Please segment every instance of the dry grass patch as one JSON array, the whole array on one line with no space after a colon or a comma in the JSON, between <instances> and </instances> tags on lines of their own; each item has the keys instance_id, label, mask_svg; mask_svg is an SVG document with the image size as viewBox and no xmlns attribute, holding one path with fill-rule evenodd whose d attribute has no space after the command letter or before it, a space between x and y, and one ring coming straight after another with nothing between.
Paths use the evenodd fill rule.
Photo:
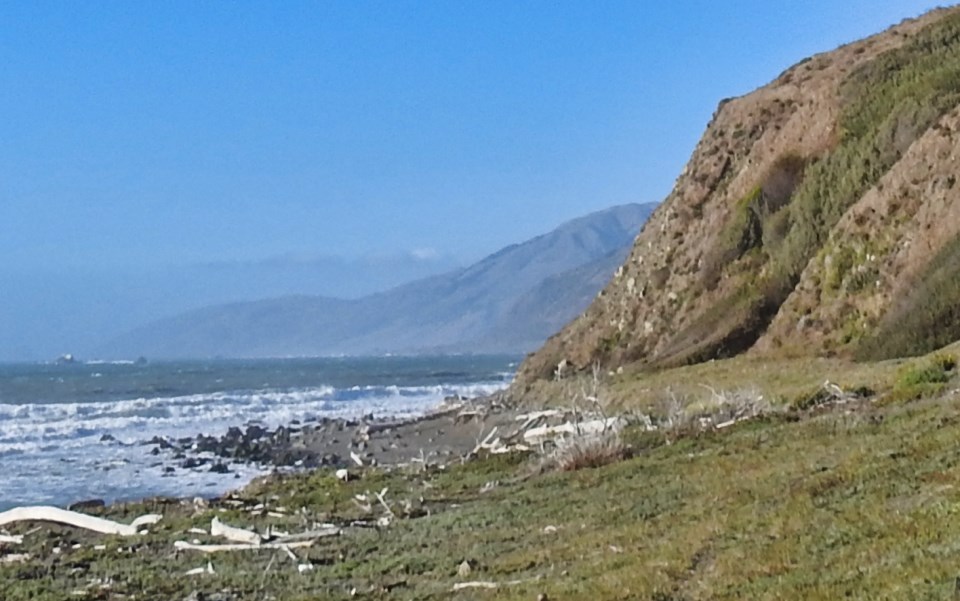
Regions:
<instances>
[{"instance_id":1,"label":"dry grass patch","mask_svg":"<svg viewBox=\"0 0 960 601\"><path fill-rule=\"evenodd\" d=\"M632 454L629 446L623 441L618 430L610 429L601 432L583 433L559 439L555 443L553 449L540 457L537 463L536 470L541 473L552 471L574 471L582 469L597 468L630 458Z\"/></svg>"}]
</instances>

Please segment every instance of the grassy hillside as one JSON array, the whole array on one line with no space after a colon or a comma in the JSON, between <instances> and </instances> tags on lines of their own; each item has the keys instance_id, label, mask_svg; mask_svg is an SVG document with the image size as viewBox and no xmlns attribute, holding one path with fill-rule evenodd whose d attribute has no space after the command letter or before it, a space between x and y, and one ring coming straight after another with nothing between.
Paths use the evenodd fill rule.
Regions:
<instances>
[{"instance_id":1,"label":"grassy hillside","mask_svg":"<svg viewBox=\"0 0 960 601\"><path fill-rule=\"evenodd\" d=\"M710 599L945 599L953 594L960 555L960 522L955 518L960 480L960 407L956 402L956 348L912 362L873 364L851 378L872 378L877 390L840 402L801 393L779 398L761 417L719 430L696 428L689 420L653 433L634 428L623 433L634 457L602 467L538 474L536 459L520 454L488 457L443 469L412 467L389 472L369 467L352 483L338 482L329 471L266 480L224 504L145 503L107 509L108 516L126 520L145 511L162 511L166 517L143 539L104 538L53 527L29 534L17 551L32 554L35 560L0 565L0 591L6 601L62 599L65 591L80 599L348 599L538 599L636 599L656 601ZM296 531L321 520L344 524L367 515L350 499L384 488L398 518L384 528L347 528L341 537L323 539L292 562L280 550L212 555L213 574L182 576L187 570L206 565L207 558L193 552L171 553L172 541L189 538L188 527L206 527L214 515L231 524ZM615 385L659 389L658 398L697 377L717 385L745 367L719 361L712 373L691 374L687 368L652 376L625 376ZM732 378L737 385L773 386L783 394L818 370L800 362L783 380ZM495 582L499 588L452 591L455 584L467 581ZM273 508L286 508L287 516L266 514ZM463 561L470 566L468 573L457 574ZM296 562L315 566L301 573ZM26 523L13 531L32 532Z\"/></svg>"}]
</instances>

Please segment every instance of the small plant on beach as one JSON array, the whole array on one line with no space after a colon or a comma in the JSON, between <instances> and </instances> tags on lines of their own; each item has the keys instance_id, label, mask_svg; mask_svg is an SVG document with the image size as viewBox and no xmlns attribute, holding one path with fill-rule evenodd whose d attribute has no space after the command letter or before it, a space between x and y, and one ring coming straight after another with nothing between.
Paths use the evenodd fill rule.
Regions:
<instances>
[{"instance_id":1,"label":"small plant on beach","mask_svg":"<svg viewBox=\"0 0 960 601\"><path fill-rule=\"evenodd\" d=\"M620 436L621 429L629 421L623 417L609 418L607 410L610 404L607 383L598 363L594 363L590 377L582 376L576 383L572 381L566 386L565 396L570 399L570 414L573 422L565 425L572 427L572 431L549 442L548 446L541 448L541 452L534 466L534 471L538 473L553 471L574 471L587 468L596 468L618 462L631 457L630 448Z\"/></svg>"},{"instance_id":2,"label":"small plant on beach","mask_svg":"<svg viewBox=\"0 0 960 601\"><path fill-rule=\"evenodd\" d=\"M941 393L956 373L957 361L953 355L945 354L938 354L929 359L909 363L900 370L892 390L884 397L883 402L887 404L901 402L906 402L934 396Z\"/></svg>"},{"instance_id":3,"label":"small plant on beach","mask_svg":"<svg viewBox=\"0 0 960 601\"><path fill-rule=\"evenodd\" d=\"M944 384L950 380L957 365L956 359L951 355L935 355L932 359L916 364L912 364L902 370L897 381L897 387L907 387L928 384Z\"/></svg>"},{"instance_id":4,"label":"small plant on beach","mask_svg":"<svg viewBox=\"0 0 960 601\"><path fill-rule=\"evenodd\" d=\"M709 397L697 398L680 397L671 393L661 404L658 427L676 434L726 426L743 420L755 418L771 411L771 405L760 392L754 389L742 389L731 391L720 391L704 386L710 393Z\"/></svg>"},{"instance_id":5,"label":"small plant on beach","mask_svg":"<svg viewBox=\"0 0 960 601\"><path fill-rule=\"evenodd\" d=\"M618 430L612 428L600 432L582 433L558 439L553 449L541 457L537 466L537 471L541 472L558 471L576 471L582 469L596 468L622 461L631 457L630 448L623 441Z\"/></svg>"},{"instance_id":6,"label":"small plant on beach","mask_svg":"<svg viewBox=\"0 0 960 601\"><path fill-rule=\"evenodd\" d=\"M788 406L793 411L806 411L821 408L828 405L841 404L852 401L872 398L876 393L871 387L862 386L846 389L827 380L823 385L801 393L789 402Z\"/></svg>"}]
</instances>

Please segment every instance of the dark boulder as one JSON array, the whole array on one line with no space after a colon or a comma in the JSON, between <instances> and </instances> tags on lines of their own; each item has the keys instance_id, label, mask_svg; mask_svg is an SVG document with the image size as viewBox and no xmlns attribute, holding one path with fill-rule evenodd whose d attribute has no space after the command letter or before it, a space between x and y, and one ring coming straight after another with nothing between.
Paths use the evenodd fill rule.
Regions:
<instances>
[{"instance_id":1,"label":"dark boulder","mask_svg":"<svg viewBox=\"0 0 960 601\"><path fill-rule=\"evenodd\" d=\"M246 431L244 435L244 440L248 442L260 439L267 435L267 430L262 427L258 425L254 424L249 426Z\"/></svg>"},{"instance_id":2,"label":"dark boulder","mask_svg":"<svg viewBox=\"0 0 960 601\"><path fill-rule=\"evenodd\" d=\"M200 457L192 457L185 460L181 465L182 468L187 469L192 469L200 467L209 463L208 459Z\"/></svg>"},{"instance_id":3,"label":"dark boulder","mask_svg":"<svg viewBox=\"0 0 960 601\"><path fill-rule=\"evenodd\" d=\"M68 506L68 510L75 511L97 509L105 507L105 501L102 499L92 499L88 500L85 500L74 503Z\"/></svg>"},{"instance_id":4,"label":"dark boulder","mask_svg":"<svg viewBox=\"0 0 960 601\"><path fill-rule=\"evenodd\" d=\"M209 471L213 473L226 474L231 473L231 471L227 465L221 462L217 462L210 467Z\"/></svg>"}]
</instances>

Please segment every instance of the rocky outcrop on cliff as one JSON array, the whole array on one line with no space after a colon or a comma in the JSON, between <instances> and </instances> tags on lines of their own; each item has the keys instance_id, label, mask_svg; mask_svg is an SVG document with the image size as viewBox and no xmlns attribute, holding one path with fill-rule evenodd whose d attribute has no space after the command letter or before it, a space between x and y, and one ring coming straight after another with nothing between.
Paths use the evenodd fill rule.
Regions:
<instances>
[{"instance_id":1,"label":"rocky outcrop on cliff","mask_svg":"<svg viewBox=\"0 0 960 601\"><path fill-rule=\"evenodd\" d=\"M955 185L960 166L960 9L951 7L904 22L880 34L804 60L767 85L743 97L722 101L674 188L643 229L627 259L591 306L523 363L516 386L521 389L538 379L550 378L559 364L580 370L597 363L611 370L634 361L653 367L699 362L743 353L840 354L880 357L917 353L960 337L960 287L954 284L960 274L960 186Z\"/></svg>"}]
</instances>

